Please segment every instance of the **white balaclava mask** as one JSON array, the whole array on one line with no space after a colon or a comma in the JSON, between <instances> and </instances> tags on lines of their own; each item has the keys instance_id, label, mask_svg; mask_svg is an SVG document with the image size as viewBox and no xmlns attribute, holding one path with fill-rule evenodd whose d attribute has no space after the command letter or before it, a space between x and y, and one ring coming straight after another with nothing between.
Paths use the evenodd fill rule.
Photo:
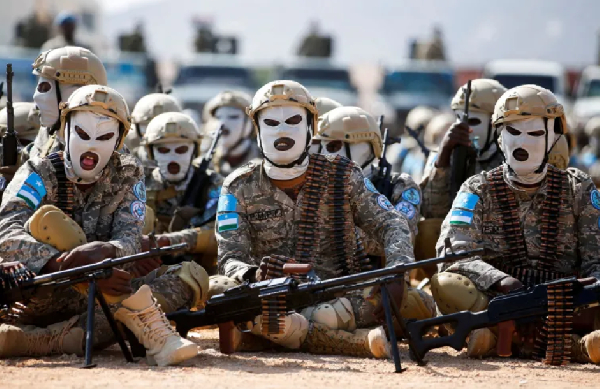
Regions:
<instances>
[{"instance_id":1,"label":"white balaclava mask","mask_svg":"<svg viewBox=\"0 0 600 389\"><path fill-rule=\"evenodd\" d=\"M81 85L66 84L60 83L55 80L43 77L39 77L38 83L34 94L33 99L40 112L40 122L43 127L52 127L59 119L59 105L58 96L56 90L56 85L59 85L60 94L62 102L66 102L73 92L78 89Z\"/></svg>"},{"instance_id":2,"label":"white balaclava mask","mask_svg":"<svg viewBox=\"0 0 600 389\"><path fill-rule=\"evenodd\" d=\"M373 160L374 156L370 142L348 143L346 147L346 142L338 140L333 140L329 141L321 140L322 146L320 153L327 155L329 154L336 155L340 155L352 160L363 169L367 168Z\"/></svg>"},{"instance_id":3,"label":"white balaclava mask","mask_svg":"<svg viewBox=\"0 0 600 389\"><path fill-rule=\"evenodd\" d=\"M307 120L307 110L298 106L276 106L266 108L258 113L258 124L259 128L258 143L265 157L265 171L270 178L278 180L289 180L301 176L306 170L309 162L308 153L300 162L299 160L307 149L307 145L310 141L309 126Z\"/></svg>"},{"instance_id":4,"label":"white balaclava mask","mask_svg":"<svg viewBox=\"0 0 600 389\"><path fill-rule=\"evenodd\" d=\"M65 163L67 175L71 181L81 184L89 184L97 181L108 162L119 140L119 122L114 118L88 111L75 111L70 116L66 133L66 151L67 157Z\"/></svg>"},{"instance_id":5,"label":"white balaclava mask","mask_svg":"<svg viewBox=\"0 0 600 389\"><path fill-rule=\"evenodd\" d=\"M162 176L168 181L172 183L177 183L184 180L190 168L194 149L194 144L188 141L180 141L178 142L166 143L162 144L152 145L154 158L156 161Z\"/></svg>"},{"instance_id":6,"label":"white balaclava mask","mask_svg":"<svg viewBox=\"0 0 600 389\"><path fill-rule=\"evenodd\" d=\"M473 131L470 135L474 147L479 151L487 148L489 142L492 142L492 132L488 133L488 129L491 129L490 124L491 114L480 112L469 112L469 117L468 122L469 128ZM455 110L455 112L459 121L464 115L464 110Z\"/></svg>"},{"instance_id":7,"label":"white balaclava mask","mask_svg":"<svg viewBox=\"0 0 600 389\"><path fill-rule=\"evenodd\" d=\"M224 106L217 108L214 112L214 116L218 123L215 127L215 132L222 124L224 128L219 141L219 148L222 154L227 155L239 147L245 138L248 138L251 130L251 122L244 112L241 109L229 106ZM246 143L250 143L249 138Z\"/></svg>"},{"instance_id":8,"label":"white balaclava mask","mask_svg":"<svg viewBox=\"0 0 600 389\"><path fill-rule=\"evenodd\" d=\"M501 139L500 147L505 157L506 163L512 170L515 174L509 175L511 179L522 184L534 184L539 182L545 177L547 169L546 156L553 146L555 142L554 129L554 119L547 119L547 128L542 117L533 117L517 121L506 123L500 127Z\"/></svg>"}]
</instances>

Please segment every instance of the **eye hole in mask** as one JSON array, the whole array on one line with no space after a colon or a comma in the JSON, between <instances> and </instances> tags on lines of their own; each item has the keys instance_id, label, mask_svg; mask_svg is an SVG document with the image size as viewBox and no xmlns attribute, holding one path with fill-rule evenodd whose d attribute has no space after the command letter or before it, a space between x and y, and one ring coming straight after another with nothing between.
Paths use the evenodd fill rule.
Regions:
<instances>
[{"instance_id":1,"label":"eye hole in mask","mask_svg":"<svg viewBox=\"0 0 600 389\"><path fill-rule=\"evenodd\" d=\"M469 118L468 121L468 125L471 126L476 126L480 124L481 124L481 120L478 118Z\"/></svg>"},{"instance_id":2,"label":"eye hole in mask","mask_svg":"<svg viewBox=\"0 0 600 389\"><path fill-rule=\"evenodd\" d=\"M228 115L227 118L231 120L236 120L241 116L236 114L234 115Z\"/></svg>"},{"instance_id":3,"label":"eye hole in mask","mask_svg":"<svg viewBox=\"0 0 600 389\"><path fill-rule=\"evenodd\" d=\"M162 154L166 154L170 152L170 148L162 146L157 148L157 151Z\"/></svg>"},{"instance_id":4,"label":"eye hole in mask","mask_svg":"<svg viewBox=\"0 0 600 389\"><path fill-rule=\"evenodd\" d=\"M539 137L544 135L545 133L545 131L543 130L538 130L536 131L528 132L528 135L535 137Z\"/></svg>"},{"instance_id":5,"label":"eye hole in mask","mask_svg":"<svg viewBox=\"0 0 600 389\"><path fill-rule=\"evenodd\" d=\"M295 116L288 118L285 122L285 123L290 125L294 125L298 124L302 122L302 116L300 115L295 115Z\"/></svg>"},{"instance_id":6,"label":"eye hole in mask","mask_svg":"<svg viewBox=\"0 0 600 389\"><path fill-rule=\"evenodd\" d=\"M507 126L506 129L511 135L517 136L521 134L521 132L513 127L509 126Z\"/></svg>"},{"instance_id":7,"label":"eye hole in mask","mask_svg":"<svg viewBox=\"0 0 600 389\"><path fill-rule=\"evenodd\" d=\"M89 135L83 130L78 126L75 126L75 130L78 136L83 140L89 140L91 139Z\"/></svg>"},{"instance_id":8,"label":"eye hole in mask","mask_svg":"<svg viewBox=\"0 0 600 389\"><path fill-rule=\"evenodd\" d=\"M113 132L102 135L96 138L96 140L103 141L107 141L113 138L115 134Z\"/></svg>"},{"instance_id":9,"label":"eye hole in mask","mask_svg":"<svg viewBox=\"0 0 600 389\"><path fill-rule=\"evenodd\" d=\"M178 154L184 154L188 151L189 147L187 146L180 146L176 148L175 151Z\"/></svg>"},{"instance_id":10,"label":"eye hole in mask","mask_svg":"<svg viewBox=\"0 0 600 389\"><path fill-rule=\"evenodd\" d=\"M339 151L342 147L343 146L343 142L339 140L335 140L327 143L326 148L329 153L335 153Z\"/></svg>"},{"instance_id":11,"label":"eye hole in mask","mask_svg":"<svg viewBox=\"0 0 600 389\"><path fill-rule=\"evenodd\" d=\"M41 93L45 93L49 92L52 88L52 85L48 82L45 81L40 83L37 86L37 91Z\"/></svg>"},{"instance_id":12,"label":"eye hole in mask","mask_svg":"<svg viewBox=\"0 0 600 389\"><path fill-rule=\"evenodd\" d=\"M271 119L264 119L263 122L267 125L273 127L275 127L279 125L280 123L279 121Z\"/></svg>"}]
</instances>

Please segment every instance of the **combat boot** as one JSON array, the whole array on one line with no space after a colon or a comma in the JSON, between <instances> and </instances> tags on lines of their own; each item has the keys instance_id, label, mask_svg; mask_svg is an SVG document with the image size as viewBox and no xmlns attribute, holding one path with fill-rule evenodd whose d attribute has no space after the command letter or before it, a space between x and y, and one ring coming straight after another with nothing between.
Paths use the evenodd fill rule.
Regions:
<instances>
[{"instance_id":1,"label":"combat boot","mask_svg":"<svg viewBox=\"0 0 600 389\"><path fill-rule=\"evenodd\" d=\"M589 363L600 364L600 330L596 330L586 335L582 338L577 335L572 335L572 343L571 356L573 361L583 363Z\"/></svg>"},{"instance_id":2,"label":"combat boot","mask_svg":"<svg viewBox=\"0 0 600 389\"><path fill-rule=\"evenodd\" d=\"M147 350L147 359L149 364L157 364L161 366L173 365L194 357L198 354L198 346L194 343L181 337L173 328L153 296L150 287L144 284L137 292L130 297L122 301L122 306L115 312L115 319L127 326Z\"/></svg>"},{"instance_id":3,"label":"combat boot","mask_svg":"<svg viewBox=\"0 0 600 389\"><path fill-rule=\"evenodd\" d=\"M488 328L481 328L472 331L469 336L467 343L467 356L473 358L486 356L491 354L495 351L497 340L496 335Z\"/></svg>"},{"instance_id":4,"label":"combat boot","mask_svg":"<svg viewBox=\"0 0 600 389\"><path fill-rule=\"evenodd\" d=\"M39 328L31 325L25 326L17 326L6 324L0 324L0 358L13 357L26 357L45 356L61 354L72 354L83 355L84 331L81 327L74 327L78 320L78 315L67 321L53 324L45 328Z\"/></svg>"},{"instance_id":5,"label":"combat boot","mask_svg":"<svg viewBox=\"0 0 600 389\"><path fill-rule=\"evenodd\" d=\"M359 329L353 332L349 332L341 330L332 330L323 324L315 323L311 323L306 339L302 346L303 350L316 354L344 355L361 357L384 358L390 358L390 345L388 341L383 327L379 327L371 330L363 329Z\"/></svg>"}]
</instances>

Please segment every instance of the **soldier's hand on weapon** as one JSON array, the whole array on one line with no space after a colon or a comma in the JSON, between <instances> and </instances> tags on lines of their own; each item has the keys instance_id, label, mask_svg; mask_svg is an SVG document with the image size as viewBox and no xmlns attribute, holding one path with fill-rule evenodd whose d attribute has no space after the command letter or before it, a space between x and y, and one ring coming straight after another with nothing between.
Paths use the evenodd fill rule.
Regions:
<instances>
[{"instance_id":1,"label":"soldier's hand on weapon","mask_svg":"<svg viewBox=\"0 0 600 389\"><path fill-rule=\"evenodd\" d=\"M405 281L398 281L387 284L387 287L392 301L397 306L399 310L402 309L402 304L404 295L405 287L406 289ZM376 305L373 313L377 319L381 322L385 322L385 312L381 298L379 298ZM373 288L372 294L379 293L380 289L379 284Z\"/></svg>"},{"instance_id":2,"label":"soldier's hand on weapon","mask_svg":"<svg viewBox=\"0 0 600 389\"><path fill-rule=\"evenodd\" d=\"M134 278L136 278L145 276L162 265L162 261L159 256L137 261L133 263L130 270ZM156 245L152 244L150 236L144 235L141 240L141 244L142 252L148 252L151 248L160 247L164 247L169 246L170 243L167 237L163 236L158 236L154 241Z\"/></svg>"},{"instance_id":3,"label":"soldier's hand on weapon","mask_svg":"<svg viewBox=\"0 0 600 389\"><path fill-rule=\"evenodd\" d=\"M495 283L491 288L503 294L507 294L511 292L519 289L523 287L523 285L518 279L511 277L507 277Z\"/></svg>"},{"instance_id":4,"label":"soldier's hand on weapon","mask_svg":"<svg viewBox=\"0 0 600 389\"><path fill-rule=\"evenodd\" d=\"M1 166L0 169L0 175L1 175L9 182L13 179L14 175L18 169L20 167L16 165L10 165L8 166Z\"/></svg>"},{"instance_id":5,"label":"soldier's hand on weapon","mask_svg":"<svg viewBox=\"0 0 600 389\"><path fill-rule=\"evenodd\" d=\"M467 123L461 122L455 122L448 130L443 137L440 148L440 152L435 165L441 168L450 166L452 152L455 147L460 145L467 146L471 146L470 133L472 132Z\"/></svg>"},{"instance_id":6,"label":"soldier's hand on weapon","mask_svg":"<svg viewBox=\"0 0 600 389\"><path fill-rule=\"evenodd\" d=\"M277 278L286 276L283 270L283 266L286 264L292 264L297 262L293 259L285 256L279 255L270 255L272 256L267 256L262 259L258 269L255 276L257 281L263 281L269 279Z\"/></svg>"},{"instance_id":7,"label":"soldier's hand on weapon","mask_svg":"<svg viewBox=\"0 0 600 389\"><path fill-rule=\"evenodd\" d=\"M131 294L133 291L130 282L132 277L130 273L126 271L120 269L112 268L112 274L110 278L106 279L101 279L97 281L98 286L103 293L111 295L118 296L125 294Z\"/></svg>"},{"instance_id":8,"label":"soldier's hand on weapon","mask_svg":"<svg viewBox=\"0 0 600 389\"><path fill-rule=\"evenodd\" d=\"M73 268L96 263L108 258L116 258L116 247L109 243L105 242L99 242L97 241L81 245L70 251L62 253L56 260L56 262L59 266L59 270L65 270Z\"/></svg>"}]
</instances>

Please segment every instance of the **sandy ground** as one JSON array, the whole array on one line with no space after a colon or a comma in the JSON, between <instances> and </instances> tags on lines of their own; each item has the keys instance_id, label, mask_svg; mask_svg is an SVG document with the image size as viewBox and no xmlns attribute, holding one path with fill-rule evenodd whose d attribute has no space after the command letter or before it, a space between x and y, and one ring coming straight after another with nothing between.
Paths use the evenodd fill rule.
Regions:
<instances>
[{"instance_id":1,"label":"sandy ground","mask_svg":"<svg viewBox=\"0 0 600 389\"><path fill-rule=\"evenodd\" d=\"M85 370L78 368L81 362L75 355L49 358L0 360L0 388L141 388L280 388L285 387L319 389L334 388L441 388L450 387L463 389L474 388L578 388L598 386L600 367L592 365L571 364L565 367L552 367L530 361L493 359L479 360L470 360L462 353L446 348L430 352L427 357L428 365L421 368L407 358L407 346L401 346L405 372L395 375L392 361L314 355L295 353L243 353L227 356L217 352L217 330L204 330L190 336L202 347L199 356L181 366L164 368L147 366L144 361L135 364L125 363L118 350L114 348L96 354L95 361L98 365L95 369Z\"/></svg>"}]
</instances>

